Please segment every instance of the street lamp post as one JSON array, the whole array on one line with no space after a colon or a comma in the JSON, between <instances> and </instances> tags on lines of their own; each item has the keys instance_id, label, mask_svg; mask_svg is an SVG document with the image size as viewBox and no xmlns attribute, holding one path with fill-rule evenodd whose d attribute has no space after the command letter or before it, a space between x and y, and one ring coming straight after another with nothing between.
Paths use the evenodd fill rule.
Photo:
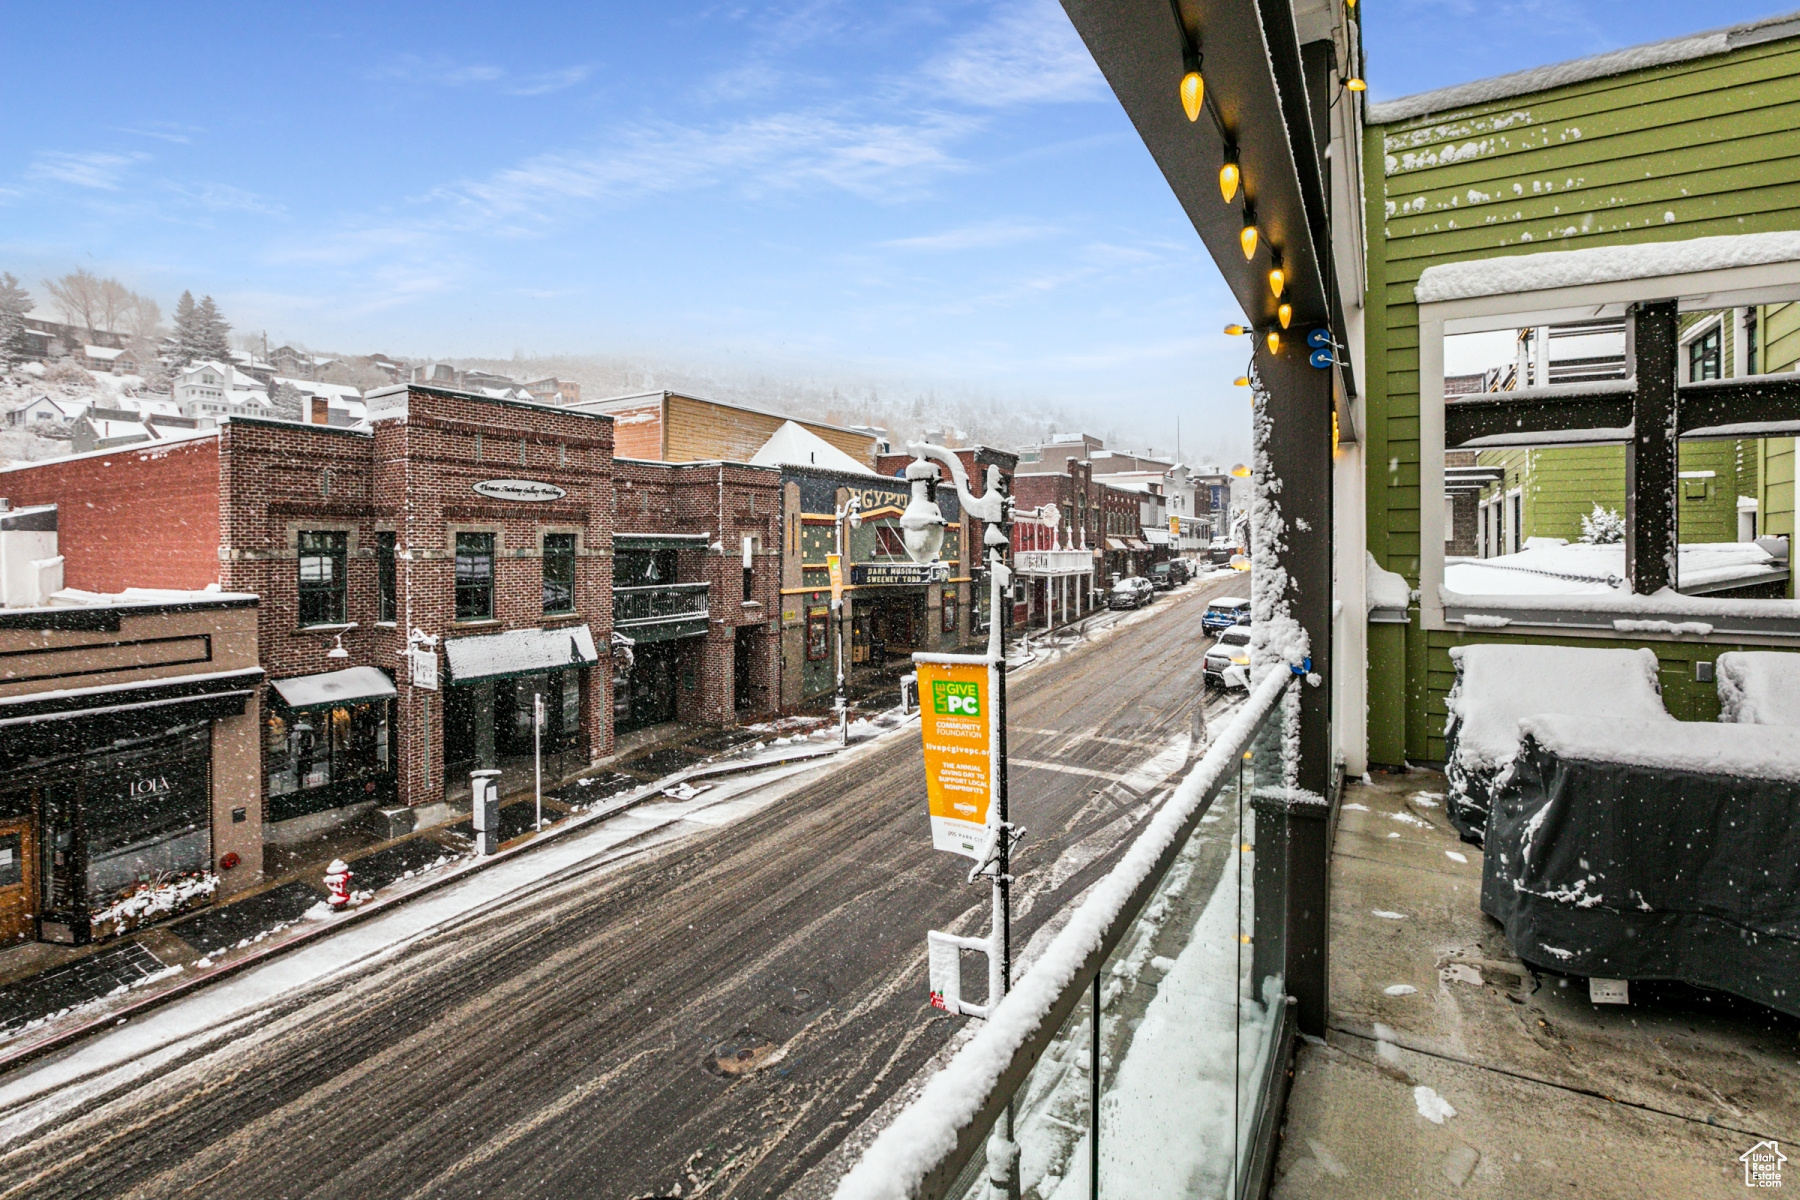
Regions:
<instances>
[{"instance_id":1,"label":"street lamp post","mask_svg":"<svg viewBox=\"0 0 1800 1200\"><path fill-rule=\"evenodd\" d=\"M851 491L844 504L836 507L834 520L838 570L832 581L833 588L832 605L833 623L836 639L836 689L834 706L838 719L841 745L847 745L847 698L844 653L842 573L843 565L849 558L848 529L859 528L862 521L860 511L860 495Z\"/></svg>"},{"instance_id":2,"label":"street lamp post","mask_svg":"<svg viewBox=\"0 0 1800 1200\"><path fill-rule=\"evenodd\" d=\"M1010 924L1011 848L1023 832L1010 823L1007 769L1006 670L1003 608L1011 585L1011 572L1005 561L1013 510L1013 501L1002 488L999 468L989 465L984 494L973 496L962 462L949 449L924 442L907 445L916 460L905 470L913 495L900 522L907 554L917 563L936 562L943 540L944 520L931 494L938 471L927 459L935 459L947 469L964 511L983 522L990 592L989 633L986 655L971 660L960 656L931 656L938 663L954 658L970 665L984 664L989 672L993 711L989 727L990 776L993 795L987 811L987 842L968 880L991 871L993 927L988 947L989 985L985 1014L990 1015L1010 987L1011 949ZM1013 1140L1011 1105L991 1135L988 1154L991 1193L998 1198L1017 1197L1018 1148Z\"/></svg>"}]
</instances>

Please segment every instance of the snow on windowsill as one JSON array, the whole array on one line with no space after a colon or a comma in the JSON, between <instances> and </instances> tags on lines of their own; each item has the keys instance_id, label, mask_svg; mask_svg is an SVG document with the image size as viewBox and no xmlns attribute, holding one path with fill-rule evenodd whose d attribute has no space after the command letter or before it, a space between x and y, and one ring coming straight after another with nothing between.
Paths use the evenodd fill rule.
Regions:
<instances>
[{"instance_id":1,"label":"snow on windowsill","mask_svg":"<svg viewBox=\"0 0 1800 1200\"><path fill-rule=\"evenodd\" d=\"M1539 291L1788 262L1800 261L1800 232L1780 231L1563 251L1548 251L1443 264L1426 268L1415 288L1416 300L1423 304Z\"/></svg>"}]
</instances>

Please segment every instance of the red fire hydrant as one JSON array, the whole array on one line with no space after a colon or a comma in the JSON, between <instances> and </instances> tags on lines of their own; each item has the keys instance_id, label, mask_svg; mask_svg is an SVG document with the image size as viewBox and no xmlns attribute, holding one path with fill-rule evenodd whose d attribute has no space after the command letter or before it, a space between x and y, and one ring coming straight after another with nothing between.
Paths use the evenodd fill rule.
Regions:
<instances>
[{"instance_id":1,"label":"red fire hydrant","mask_svg":"<svg viewBox=\"0 0 1800 1200\"><path fill-rule=\"evenodd\" d=\"M351 899L350 884L352 873L347 864L341 859L334 859L328 866L324 879L328 892L327 904L335 911L340 911L348 905Z\"/></svg>"}]
</instances>

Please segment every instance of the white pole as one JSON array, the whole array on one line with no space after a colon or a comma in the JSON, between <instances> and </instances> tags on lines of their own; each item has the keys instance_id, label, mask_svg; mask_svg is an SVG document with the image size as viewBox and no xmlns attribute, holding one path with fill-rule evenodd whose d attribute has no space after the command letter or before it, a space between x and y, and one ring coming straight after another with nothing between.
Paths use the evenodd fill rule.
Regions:
<instances>
[{"instance_id":1,"label":"white pole","mask_svg":"<svg viewBox=\"0 0 1800 1200\"><path fill-rule=\"evenodd\" d=\"M542 693L534 693L534 787L536 803L536 822L534 828L539 830L543 828L542 807L541 735L544 712Z\"/></svg>"}]
</instances>

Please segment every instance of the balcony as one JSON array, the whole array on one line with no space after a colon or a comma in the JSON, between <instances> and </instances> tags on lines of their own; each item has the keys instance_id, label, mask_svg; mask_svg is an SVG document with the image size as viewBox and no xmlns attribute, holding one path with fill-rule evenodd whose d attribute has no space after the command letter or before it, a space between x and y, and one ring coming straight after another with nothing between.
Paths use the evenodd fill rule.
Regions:
<instances>
[{"instance_id":1,"label":"balcony","mask_svg":"<svg viewBox=\"0 0 1800 1200\"><path fill-rule=\"evenodd\" d=\"M613 627L635 642L651 642L703 635L708 627L710 583L691 583L622 587L613 588Z\"/></svg>"},{"instance_id":2,"label":"balcony","mask_svg":"<svg viewBox=\"0 0 1800 1200\"><path fill-rule=\"evenodd\" d=\"M1092 552L1085 550L1031 550L1017 552L1015 556L1016 572L1022 575L1035 576L1059 576L1088 574L1094 572L1094 558Z\"/></svg>"}]
</instances>

